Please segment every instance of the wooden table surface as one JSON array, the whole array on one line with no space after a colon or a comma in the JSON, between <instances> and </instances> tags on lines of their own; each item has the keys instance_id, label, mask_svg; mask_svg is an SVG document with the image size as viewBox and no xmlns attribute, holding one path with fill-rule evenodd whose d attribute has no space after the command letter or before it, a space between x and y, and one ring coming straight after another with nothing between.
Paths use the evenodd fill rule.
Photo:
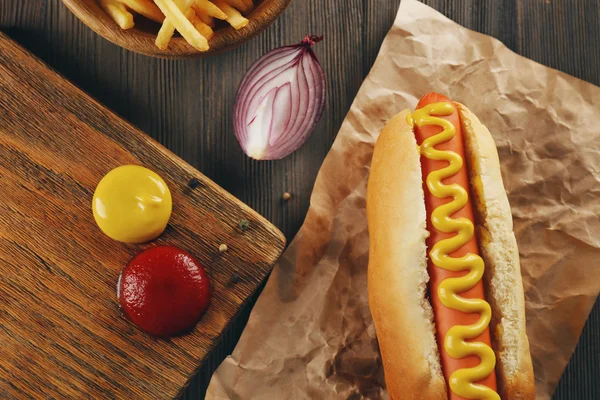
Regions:
<instances>
[{"instance_id":1,"label":"wooden table surface","mask_svg":"<svg viewBox=\"0 0 600 400\"><path fill-rule=\"evenodd\" d=\"M309 198L317 172L362 81L369 71L384 37L393 22L400 0L296 0L272 26L252 41L233 51L207 59L176 61L153 59L123 50L101 38L77 20L59 0L0 0L0 28L81 88L156 139L277 225L290 241L301 225L309 204ZM247 158L240 149L232 130L231 112L237 85L247 67L264 52L281 45L300 41L307 33L324 34L326 39L314 47L328 80L326 107L323 118L307 144L289 158L274 162L256 162ZM498 38L514 51L539 62L600 86L600 0L423 0L428 4L464 26ZM555 399L600 399L600 302L597 301L574 355L557 389ZM232 325L208 363L199 373L186 392L186 399L202 398L212 372L234 347L248 316L248 308ZM294 195L289 202L282 202L281 195L287 191Z\"/></svg>"}]
</instances>

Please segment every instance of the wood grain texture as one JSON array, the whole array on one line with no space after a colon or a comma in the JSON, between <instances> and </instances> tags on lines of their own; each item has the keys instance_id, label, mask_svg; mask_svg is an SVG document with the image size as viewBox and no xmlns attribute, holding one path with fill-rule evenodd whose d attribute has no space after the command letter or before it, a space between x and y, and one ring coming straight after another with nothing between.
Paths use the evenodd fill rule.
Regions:
<instances>
[{"instance_id":1,"label":"wood grain texture","mask_svg":"<svg viewBox=\"0 0 600 400\"><path fill-rule=\"evenodd\" d=\"M158 24L143 20L140 24L137 17L135 27L125 31L119 28L115 22L101 9L96 0L62 0L65 5L85 24L91 29L108 40L124 48L143 54L158 57L179 59L180 58L214 55L234 48L244 43L254 37L269 26L287 7L291 0L269 0L255 1L256 6L247 17L250 21L247 26L239 30L229 26L215 30L215 34L209 41L210 50L203 52L198 51L186 42L182 37L176 36L172 38L167 49L163 50L156 47L155 39L160 27Z\"/></svg>"},{"instance_id":2,"label":"wood grain texture","mask_svg":"<svg viewBox=\"0 0 600 400\"><path fill-rule=\"evenodd\" d=\"M164 145L273 222L290 240L302 224L316 174L359 87L374 61L382 41L394 19L400 0L348 0L341 6L337 0L298 0L293 2L271 27L241 47L210 58L179 61L157 60L131 53L105 41L82 24L57 0L0 0L0 27L78 85ZM325 113L314 134L300 150L284 160L269 162L255 162L244 156L233 134L231 115L236 88L245 70L260 55L277 46L300 41L307 33L324 34L326 39L314 48L325 69L328 84ZM600 86L600 1L593 0L423 0L428 4L464 26L500 39L511 49L529 58ZM559 385L555 399L600 399L600 303L598 301L584 330L578 347ZM240 314L186 392L186 399L201 399L212 372L233 348L248 318L249 306ZM288 190L293 198L285 203L280 196Z\"/></svg>"},{"instance_id":3,"label":"wood grain texture","mask_svg":"<svg viewBox=\"0 0 600 400\"><path fill-rule=\"evenodd\" d=\"M0 177L4 198L0 206L0 339L0 392L9 396L73 398L83 393L92 398L163 398L178 396L204 361L231 320L263 281L285 246L285 238L273 225L164 148L107 110L0 34ZM167 340L154 339L138 330L121 316L116 300L116 283L121 269L137 252L157 244L172 244L187 250L206 266L214 287L210 308L192 333ZM116 242L102 234L95 224L91 211L92 196L95 187L107 171L124 164L140 164L154 170L167 182L173 196L173 214L165 232L159 239L144 245L133 245ZM228 252L218 252L222 242L228 245ZM239 228L242 220L250 221L248 228Z\"/></svg>"}]
</instances>

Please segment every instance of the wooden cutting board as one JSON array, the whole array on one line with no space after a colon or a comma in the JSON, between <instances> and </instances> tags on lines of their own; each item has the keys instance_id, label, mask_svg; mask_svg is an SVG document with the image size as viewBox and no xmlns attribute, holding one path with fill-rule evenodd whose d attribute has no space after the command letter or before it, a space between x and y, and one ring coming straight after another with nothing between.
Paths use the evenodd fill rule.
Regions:
<instances>
[{"instance_id":1,"label":"wooden cutting board","mask_svg":"<svg viewBox=\"0 0 600 400\"><path fill-rule=\"evenodd\" d=\"M115 398L124 399L177 397L216 344L223 330L265 278L285 246L285 238L272 224L163 147L101 105L0 33L0 398ZM172 244L188 251L204 264L212 279L214 290L211 306L192 333L168 340L155 339L143 333L121 316L116 299L116 284L120 270L137 252L157 244ZM128 245L111 240L97 229L91 210L92 195L97 184L106 172L123 164L139 164L154 170L167 182L173 197L173 213L167 230L157 241L144 245ZM218 249L220 244L226 244L229 250L221 254ZM241 219L249 222L247 230L239 227Z\"/></svg>"}]
</instances>

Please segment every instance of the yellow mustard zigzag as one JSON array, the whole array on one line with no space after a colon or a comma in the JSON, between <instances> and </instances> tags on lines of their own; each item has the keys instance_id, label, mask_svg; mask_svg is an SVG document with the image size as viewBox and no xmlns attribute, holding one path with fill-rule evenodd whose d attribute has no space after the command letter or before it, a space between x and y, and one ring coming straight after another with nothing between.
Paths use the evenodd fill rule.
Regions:
<instances>
[{"instance_id":1,"label":"yellow mustard zigzag","mask_svg":"<svg viewBox=\"0 0 600 400\"><path fill-rule=\"evenodd\" d=\"M421 154L428 159L445 161L449 162L449 166L430 172L426 179L427 186L432 195L439 199L453 197L452 201L434 209L431 214L432 226L443 233L457 233L456 235L440 241L433 246L429 254L430 258L435 266L452 271L469 271L464 277L444 279L439 285L438 292L441 302L446 307L467 313L479 313L480 317L477 322L471 325L454 325L446 334L444 344L445 349L452 358L459 359L473 355L480 358L480 363L476 367L459 369L452 373L448 382L451 390L459 396L469 399L481 399L500 400L499 395L487 386L474 383L487 377L494 371L496 360L493 349L484 343L470 341L482 334L489 325L491 318L491 307L485 300L463 298L459 294L472 288L482 279L484 271L484 262L480 256L472 253L456 258L449 255L471 240L474 234L474 225L468 218L450 218L453 214L462 209L468 202L467 190L457 184L444 185L443 180L457 174L463 165L463 159L455 152L435 149L435 146L450 140L455 136L456 130L453 124L441 118L432 115L449 116L456 110L450 102L431 103L412 114L412 122L418 126L435 125L442 127L443 131L424 140L421 146Z\"/></svg>"}]
</instances>

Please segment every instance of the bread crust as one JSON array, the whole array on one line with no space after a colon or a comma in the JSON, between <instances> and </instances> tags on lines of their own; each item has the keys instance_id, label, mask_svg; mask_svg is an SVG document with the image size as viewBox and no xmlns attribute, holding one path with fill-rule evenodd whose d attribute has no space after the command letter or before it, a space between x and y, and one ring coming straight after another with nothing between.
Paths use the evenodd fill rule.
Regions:
<instances>
[{"instance_id":1,"label":"bread crust","mask_svg":"<svg viewBox=\"0 0 600 400\"><path fill-rule=\"evenodd\" d=\"M427 295L426 220L426 216L419 149L412 129L406 120L410 110L404 110L389 121L382 131L375 147L367 193L367 212L370 241L370 252L368 272L369 303L379 342L388 391L392 399L448 399L447 388L441 369L432 312ZM491 329L497 360L496 368L499 393L503 399L535 399L533 371L525 328L524 299L517 246L512 227L512 216L502 181L497 151L489 131L464 105L455 103L461 117L479 245L486 267L484 278L487 299L492 306L493 316Z\"/></svg>"},{"instance_id":2,"label":"bread crust","mask_svg":"<svg viewBox=\"0 0 600 400\"><path fill-rule=\"evenodd\" d=\"M374 151L367 193L367 212L370 243L368 278L369 305L376 329L384 367L388 392L392 399L419 399L428 400L447 399L446 384L441 369L432 318L433 314L430 306L426 299L426 289L428 278L426 270L426 214L421 181L421 169L415 136L406 121L409 110L405 110L393 118L382 131Z\"/></svg>"},{"instance_id":3,"label":"bread crust","mask_svg":"<svg viewBox=\"0 0 600 400\"><path fill-rule=\"evenodd\" d=\"M493 318L491 324L493 344L497 359L497 377L499 384L499 393L503 399L527 400L535 398L535 387L532 364L526 332L525 303L517 244L513 229L512 214L502 179L499 157L493 138L485 125L463 104L455 103L460 114L472 194L476 220L476 232L482 257L486 266L484 277Z\"/></svg>"}]
</instances>

